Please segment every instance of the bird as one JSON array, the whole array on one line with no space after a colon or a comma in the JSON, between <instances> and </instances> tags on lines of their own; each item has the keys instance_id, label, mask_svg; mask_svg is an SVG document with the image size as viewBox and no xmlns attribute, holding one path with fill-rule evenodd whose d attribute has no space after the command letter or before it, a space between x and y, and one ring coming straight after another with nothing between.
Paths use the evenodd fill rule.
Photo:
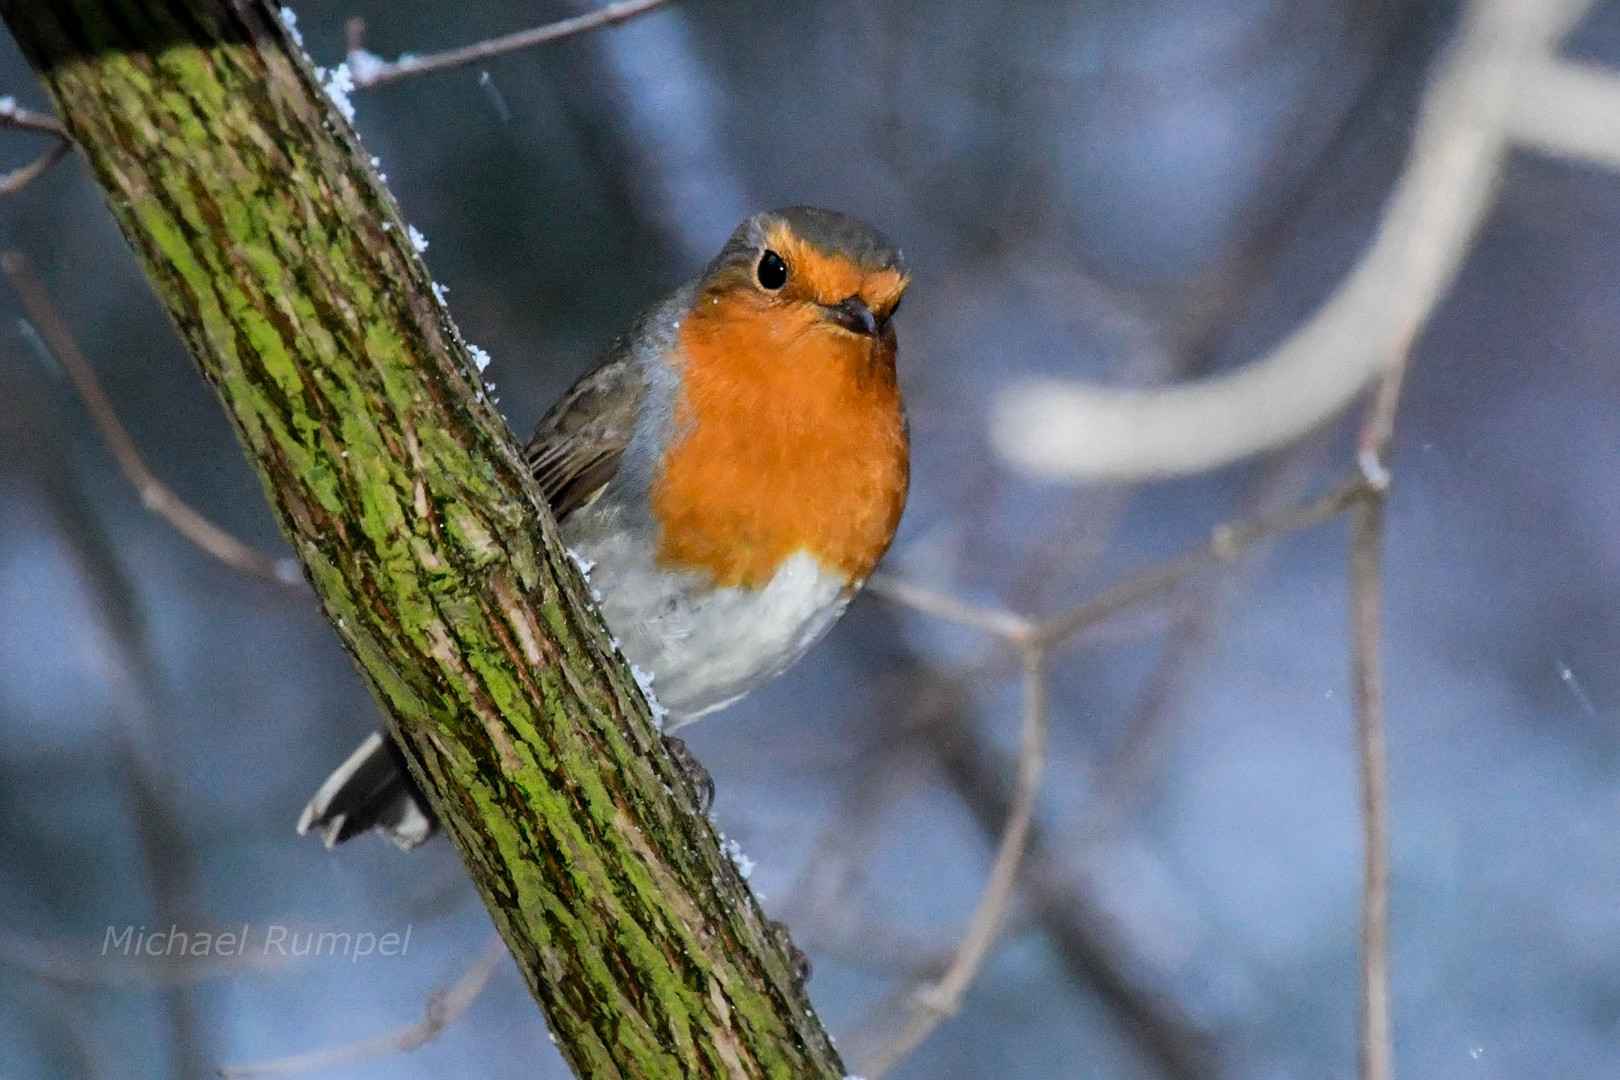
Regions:
<instances>
[{"instance_id":1,"label":"bird","mask_svg":"<svg viewBox=\"0 0 1620 1080\"><path fill-rule=\"evenodd\" d=\"M645 676L663 711L665 734L730 704L793 665L833 626L889 547L902 515L909 483L909 436L897 377L894 317L911 279L899 250L874 227L836 211L796 205L745 219L706 268L642 312L539 421L523 452L573 557L588 573L602 617L626 660ZM317 829L329 848L374 828L406 852L423 844L436 830L435 818L390 736L376 731L318 789L297 822L300 835Z\"/></svg>"}]
</instances>

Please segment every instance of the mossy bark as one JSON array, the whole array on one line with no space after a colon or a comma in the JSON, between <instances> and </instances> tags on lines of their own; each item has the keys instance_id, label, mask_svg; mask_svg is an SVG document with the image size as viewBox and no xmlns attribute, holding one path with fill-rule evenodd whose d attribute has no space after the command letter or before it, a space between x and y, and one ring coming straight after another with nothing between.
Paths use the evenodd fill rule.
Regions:
<instances>
[{"instance_id":1,"label":"mossy bark","mask_svg":"<svg viewBox=\"0 0 1620 1080\"><path fill-rule=\"evenodd\" d=\"M331 622L375 694L542 1007L562 1051L580 1077L842 1077L843 1071L772 929L697 806L690 782L665 750L624 662L614 653L506 427L484 396L479 378L411 243L394 202L271 6L258 0L0 0L0 12L45 85L161 299L225 406Z\"/></svg>"}]
</instances>

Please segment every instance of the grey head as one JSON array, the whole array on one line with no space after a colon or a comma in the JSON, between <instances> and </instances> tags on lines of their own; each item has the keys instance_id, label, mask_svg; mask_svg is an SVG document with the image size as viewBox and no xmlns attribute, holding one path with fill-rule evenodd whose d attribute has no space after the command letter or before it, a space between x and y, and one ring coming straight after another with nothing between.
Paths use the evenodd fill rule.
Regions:
<instances>
[{"instance_id":1,"label":"grey head","mask_svg":"<svg viewBox=\"0 0 1620 1080\"><path fill-rule=\"evenodd\" d=\"M902 253L883 233L865 222L840 212L811 206L792 206L758 213L741 223L700 277L711 280L728 268L745 265L752 267L766 245L768 235L784 227L799 239L826 254L842 254L854 260L866 270L905 269Z\"/></svg>"}]
</instances>

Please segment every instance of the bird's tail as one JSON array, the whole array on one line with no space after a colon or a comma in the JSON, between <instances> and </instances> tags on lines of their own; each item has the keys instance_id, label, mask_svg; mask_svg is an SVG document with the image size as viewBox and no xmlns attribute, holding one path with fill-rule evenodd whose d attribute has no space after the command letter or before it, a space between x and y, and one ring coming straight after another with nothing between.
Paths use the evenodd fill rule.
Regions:
<instances>
[{"instance_id":1,"label":"bird's tail","mask_svg":"<svg viewBox=\"0 0 1620 1080\"><path fill-rule=\"evenodd\" d=\"M301 835L318 828L328 849L374 827L402 851L411 851L426 841L435 830L437 824L429 805L410 775L399 749L388 736L380 732L369 735L342 765L329 776L304 809L296 830Z\"/></svg>"}]
</instances>

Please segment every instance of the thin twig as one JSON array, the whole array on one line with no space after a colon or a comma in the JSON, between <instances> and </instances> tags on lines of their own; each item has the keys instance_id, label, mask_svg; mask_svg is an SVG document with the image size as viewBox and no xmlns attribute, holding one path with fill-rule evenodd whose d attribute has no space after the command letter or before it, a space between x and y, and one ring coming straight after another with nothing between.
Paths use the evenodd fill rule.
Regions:
<instances>
[{"instance_id":1,"label":"thin twig","mask_svg":"<svg viewBox=\"0 0 1620 1080\"><path fill-rule=\"evenodd\" d=\"M1167 591L1198 571L1215 563L1230 562L1263 540L1311 528L1337 517L1354 503L1371 481L1359 472L1346 478L1313 500L1217 525L1206 543L1102 591L1076 607L1040 622L1001 609L976 606L889 575L874 575L867 588L875 595L904 607L996 635L1014 645L1049 648L1153 596Z\"/></svg>"},{"instance_id":2,"label":"thin twig","mask_svg":"<svg viewBox=\"0 0 1620 1080\"><path fill-rule=\"evenodd\" d=\"M1016 646L1022 646L1033 641L1036 627L1024 617L998 609L976 606L928 589L889 574L879 573L867 582L866 590L891 602L943 620L994 635Z\"/></svg>"},{"instance_id":3,"label":"thin twig","mask_svg":"<svg viewBox=\"0 0 1620 1080\"><path fill-rule=\"evenodd\" d=\"M1067 864L1069 843L1045 838L1037 820L1029 833L1021 880L1035 922L1045 932L1061 964L1073 982L1105 1005L1121 1028L1166 1080L1190 1080L1218 1075L1218 1049L1207 1031L1190 1018L1171 996L1155 984L1153 966L1137 955L1124 928L1107 911L1084 872L1074 873ZM1015 761L983 736L970 714L970 680L931 672L930 681L948 680L943 691L937 688L920 696L937 702L927 715L927 728L942 767L985 834L997 836L1010 813Z\"/></svg>"},{"instance_id":4,"label":"thin twig","mask_svg":"<svg viewBox=\"0 0 1620 1080\"><path fill-rule=\"evenodd\" d=\"M1311 528L1335 518L1353 503L1367 482L1361 475L1352 475L1311 501L1217 526L1205 544L1101 592L1084 603L1039 625L1035 639L1043 645L1051 646L1147 598L1166 590L1208 565L1230 561L1261 540Z\"/></svg>"},{"instance_id":5,"label":"thin twig","mask_svg":"<svg viewBox=\"0 0 1620 1080\"><path fill-rule=\"evenodd\" d=\"M875 1079L886 1075L948 1017L958 1012L968 989L992 950L1013 897L1032 821L1040 777L1044 767L1047 727L1046 686L1043 649L1031 643L1022 649L1024 664L1024 704L1019 758L1011 814L1002 835L989 880L951 966L937 984L921 988L913 997L911 1016L898 1035L861 1067L864 1075Z\"/></svg>"},{"instance_id":6,"label":"thin twig","mask_svg":"<svg viewBox=\"0 0 1620 1080\"><path fill-rule=\"evenodd\" d=\"M0 126L54 136L52 144L30 163L0 175L0 196L10 195L22 190L46 173L68 155L72 145L60 123L54 116L30 110L18 105L14 97L7 95L0 98Z\"/></svg>"},{"instance_id":7,"label":"thin twig","mask_svg":"<svg viewBox=\"0 0 1620 1080\"><path fill-rule=\"evenodd\" d=\"M35 461L31 470L56 531L94 608L93 630L102 643L103 667L116 703L108 714L105 734L115 759L119 791L124 799L153 924L193 926L203 923L203 905L196 889L196 850L175 805L177 779L164 752L162 718L171 714L145 604L118 559L116 542L90 505L78 477L62 457L63 436L55 430L57 412L36 398L38 382L13 371L0 398L12 405L19 421L15 451ZM177 1075L182 1080L201 1080L209 1071L202 1049L205 1037L199 993L165 957L154 958L152 988ZM0 944L0 953L42 978L71 974L73 963L48 949L30 950L26 941L13 937ZM109 972L116 944L104 937L103 955L90 962L93 968Z\"/></svg>"},{"instance_id":8,"label":"thin twig","mask_svg":"<svg viewBox=\"0 0 1620 1080\"><path fill-rule=\"evenodd\" d=\"M0 175L0 196L15 194L31 184L68 156L73 145L64 137L57 139L44 151L31 162Z\"/></svg>"},{"instance_id":9,"label":"thin twig","mask_svg":"<svg viewBox=\"0 0 1620 1080\"><path fill-rule=\"evenodd\" d=\"M1219 638L1224 615L1256 572L1272 545L1263 539L1237 558L1220 574L1179 584L1170 595L1181 605L1136 706L1116 739L1101 757L1086 795L1068 830L1068 846L1088 859L1117 834L1138 810L1197 669L1208 659ZM1296 502L1321 465L1322 439L1309 439L1302 448L1264 471L1242 498L1245 520L1267 509Z\"/></svg>"},{"instance_id":10,"label":"thin twig","mask_svg":"<svg viewBox=\"0 0 1620 1080\"><path fill-rule=\"evenodd\" d=\"M604 27L615 26L666 4L670 0L619 0L597 11L565 19L451 50L424 56L403 55L393 62L384 61L363 49L363 21L354 18L348 23L349 66L355 89L366 89L437 71L473 64L494 57L561 40Z\"/></svg>"},{"instance_id":11,"label":"thin twig","mask_svg":"<svg viewBox=\"0 0 1620 1080\"><path fill-rule=\"evenodd\" d=\"M1392 1076L1391 1025L1389 991L1389 890L1390 882L1388 789L1380 653L1382 553L1384 495L1371 488L1357 505L1352 520L1350 562L1351 594L1352 681L1357 721L1357 740L1361 777L1361 807L1364 841L1360 1053L1360 1080L1388 1080Z\"/></svg>"},{"instance_id":12,"label":"thin twig","mask_svg":"<svg viewBox=\"0 0 1620 1080\"><path fill-rule=\"evenodd\" d=\"M16 99L10 95L0 96L0 127L7 127L53 135L65 139L66 134L59 120L49 114L27 109L17 104Z\"/></svg>"},{"instance_id":13,"label":"thin twig","mask_svg":"<svg viewBox=\"0 0 1620 1080\"><path fill-rule=\"evenodd\" d=\"M1382 612L1382 563L1385 507L1390 483L1389 461L1399 400L1408 355L1404 349L1375 390L1359 437L1358 460L1367 482L1352 516L1349 562L1351 633L1351 682L1356 721L1364 859L1360 992L1359 1080L1390 1080L1393 1074L1390 993L1390 911L1389 796L1381 656Z\"/></svg>"},{"instance_id":14,"label":"thin twig","mask_svg":"<svg viewBox=\"0 0 1620 1080\"><path fill-rule=\"evenodd\" d=\"M417 1048L433 1040L464 1014L482 993L507 952L504 942L497 935L491 939L461 978L449 990L436 990L428 997L423 1020L390 1033L342 1046L257 1063L221 1066L218 1071L222 1078L277 1076L335 1068L373 1057L400 1053Z\"/></svg>"},{"instance_id":15,"label":"thin twig","mask_svg":"<svg viewBox=\"0 0 1620 1080\"><path fill-rule=\"evenodd\" d=\"M199 548L233 568L286 586L304 586L296 561L272 556L246 545L193 510L157 477L123 426L96 375L60 313L22 254L14 251L0 255L0 268L23 304L31 322L79 394L103 440L145 507L158 515Z\"/></svg>"},{"instance_id":16,"label":"thin twig","mask_svg":"<svg viewBox=\"0 0 1620 1080\"><path fill-rule=\"evenodd\" d=\"M1233 560L1256 543L1332 520L1363 497L1372 486L1367 476L1355 472L1312 501L1250 516L1215 527L1207 543L1114 586L1073 609L1038 624L1003 610L974 606L891 577L874 578L875 593L891 602L998 636L1017 647L1024 660L1025 702L1023 737L1012 809L991 878L953 964L938 983L913 995L912 1013L901 1030L861 1066L865 1076L880 1077L897 1065L944 1020L958 1009L969 985L987 958L1011 898L1029 832L1044 749L1046 721L1045 684L1042 667L1047 649L1139 602L1171 588L1207 565Z\"/></svg>"}]
</instances>

